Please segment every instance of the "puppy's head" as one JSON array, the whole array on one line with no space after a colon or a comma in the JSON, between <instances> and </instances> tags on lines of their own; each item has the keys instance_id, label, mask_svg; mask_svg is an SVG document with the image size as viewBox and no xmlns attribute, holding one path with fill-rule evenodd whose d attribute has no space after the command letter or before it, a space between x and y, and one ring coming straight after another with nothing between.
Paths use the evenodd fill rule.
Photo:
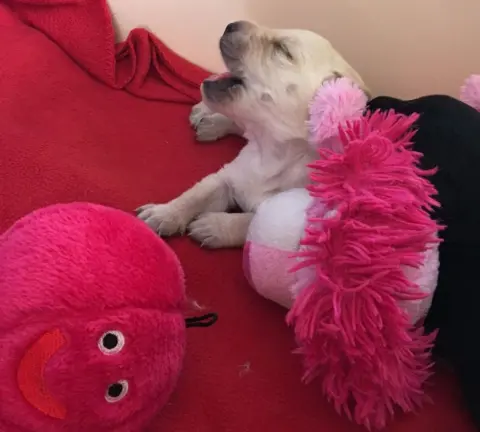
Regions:
<instances>
[{"instance_id":1,"label":"puppy's head","mask_svg":"<svg viewBox=\"0 0 480 432\"><path fill-rule=\"evenodd\" d=\"M326 39L312 32L304 30L282 30L265 28L246 21L238 21L228 25L220 40L220 51L229 72L205 81L202 88L204 102L212 109L228 116L245 129L248 137L249 131L265 131L276 140L281 141L296 139L305 139L307 135L306 121L308 116L308 105L318 87L326 80L342 76L350 78L366 90L364 83L358 74L331 45Z\"/></svg>"}]
</instances>

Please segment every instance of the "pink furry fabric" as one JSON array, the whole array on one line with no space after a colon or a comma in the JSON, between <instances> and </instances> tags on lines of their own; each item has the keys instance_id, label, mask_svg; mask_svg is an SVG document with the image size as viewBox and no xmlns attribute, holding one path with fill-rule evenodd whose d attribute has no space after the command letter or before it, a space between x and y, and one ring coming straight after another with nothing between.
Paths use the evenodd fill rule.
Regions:
<instances>
[{"instance_id":1,"label":"pink furry fabric","mask_svg":"<svg viewBox=\"0 0 480 432\"><path fill-rule=\"evenodd\" d=\"M356 120L362 116L367 102L367 96L355 83L346 78L342 78L324 83L312 100L310 106L310 119L308 123L310 134L309 142L317 144L318 148L330 148L340 152L341 148L337 147L338 127L345 125L350 121Z\"/></svg>"},{"instance_id":2,"label":"pink furry fabric","mask_svg":"<svg viewBox=\"0 0 480 432\"><path fill-rule=\"evenodd\" d=\"M399 307L399 302L422 298L426 296L404 274L401 266L420 267L427 248L438 243L437 231L441 228L429 217L428 211L439 204L431 197L437 192L425 176L433 173L419 170L418 162L421 155L410 149L413 132L410 128L418 116L407 117L390 112L369 114L340 128L340 142L344 152L335 152L329 149L320 150L322 158L312 165L310 194L333 212L318 211L313 207L299 256L301 261L294 270L310 267L315 270L315 279L299 293L287 319L294 326L300 352L304 357L306 382L320 377L325 395L334 403L336 410L370 429L383 428L397 405L405 411L412 411L424 401L422 386L431 373L430 350L435 334L425 335L422 328L413 328L406 312Z\"/></svg>"},{"instance_id":3,"label":"pink furry fabric","mask_svg":"<svg viewBox=\"0 0 480 432\"><path fill-rule=\"evenodd\" d=\"M460 100L476 109L476 110L480 111L480 75L471 75L465 82L461 89Z\"/></svg>"},{"instance_id":4,"label":"pink furry fabric","mask_svg":"<svg viewBox=\"0 0 480 432\"><path fill-rule=\"evenodd\" d=\"M0 237L0 416L0 432L27 432L38 431L61 432L128 432L144 430L167 402L175 386L182 367L185 348L185 295L183 271L174 252L144 224L133 216L118 210L93 204L74 203L55 205L38 210L22 218ZM105 335L114 335L114 345L105 346Z\"/></svg>"}]
</instances>

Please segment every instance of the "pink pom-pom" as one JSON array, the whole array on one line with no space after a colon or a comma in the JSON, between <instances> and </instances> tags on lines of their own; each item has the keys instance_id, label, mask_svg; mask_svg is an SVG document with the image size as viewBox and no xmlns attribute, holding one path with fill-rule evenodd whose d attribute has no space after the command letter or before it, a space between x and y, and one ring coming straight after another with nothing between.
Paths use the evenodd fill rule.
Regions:
<instances>
[{"instance_id":1,"label":"pink pom-pom","mask_svg":"<svg viewBox=\"0 0 480 432\"><path fill-rule=\"evenodd\" d=\"M476 109L476 110L480 111L480 75L472 75L465 80L464 84L461 88L460 95L460 100Z\"/></svg>"},{"instance_id":2,"label":"pink pom-pom","mask_svg":"<svg viewBox=\"0 0 480 432\"><path fill-rule=\"evenodd\" d=\"M327 148L334 149L339 133L339 127L344 126L348 123L358 119L362 116L367 104L367 97L364 91L353 82L346 78L340 78L325 83L319 88L311 102L309 109L309 113L310 117L308 123L311 144L317 148Z\"/></svg>"}]
</instances>

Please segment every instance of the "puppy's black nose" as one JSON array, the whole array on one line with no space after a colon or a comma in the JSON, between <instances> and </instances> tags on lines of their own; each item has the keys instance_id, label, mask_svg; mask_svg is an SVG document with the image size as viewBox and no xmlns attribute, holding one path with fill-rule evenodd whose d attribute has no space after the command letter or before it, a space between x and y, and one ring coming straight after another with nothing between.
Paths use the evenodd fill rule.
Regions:
<instances>
[{"instance_id":1,"label":"puppy's black nose","mask_svg":"<svg viewBox=\"0 0 480 432\"><path fill-rule=\"evenodd\" d=\"M237 22L233 22L227 25L225 29L224 34L227 34L236 32L240 30L242 23L241 21L235 21Z\"/></svg>"}]
</instances>

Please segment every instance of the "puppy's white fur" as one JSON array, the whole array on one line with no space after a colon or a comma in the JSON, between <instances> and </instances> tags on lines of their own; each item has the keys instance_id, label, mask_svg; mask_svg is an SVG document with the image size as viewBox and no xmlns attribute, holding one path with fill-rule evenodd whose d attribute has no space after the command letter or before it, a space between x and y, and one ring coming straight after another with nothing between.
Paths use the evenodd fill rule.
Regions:
<instances>
[{"instance_id":1,"label":"puppy's white fur","mask_svg":"<svg viewBox=\"0 0 480 432\"><path fill-rule=\"evenodd\" d=\"M214 140L232 133L241 134L249 141L236 158L216 173L209 175L183 194L166 204L150 204L139 208L139 216L163 237L188 231L192 237L203 245L211 248L236 247L244 244L250 220L261 202L274 194L293 188L306 186L308 182L307 164L318 157L307 142L307 132L308 105L318 87L326 80L341 76L349 77L365 89L362 79L325 38L306 30L282 30L266 28L243 22L233 41L241 47L241 54L235 62L225 62L233 74L242 77L244 85L237 87L232 97L221 99L208 97L204 88L204 100L193 108L190 120L200 141ZM225 212L236 203L244 213L232 214Z\"/></svg>"}]
</instances>

